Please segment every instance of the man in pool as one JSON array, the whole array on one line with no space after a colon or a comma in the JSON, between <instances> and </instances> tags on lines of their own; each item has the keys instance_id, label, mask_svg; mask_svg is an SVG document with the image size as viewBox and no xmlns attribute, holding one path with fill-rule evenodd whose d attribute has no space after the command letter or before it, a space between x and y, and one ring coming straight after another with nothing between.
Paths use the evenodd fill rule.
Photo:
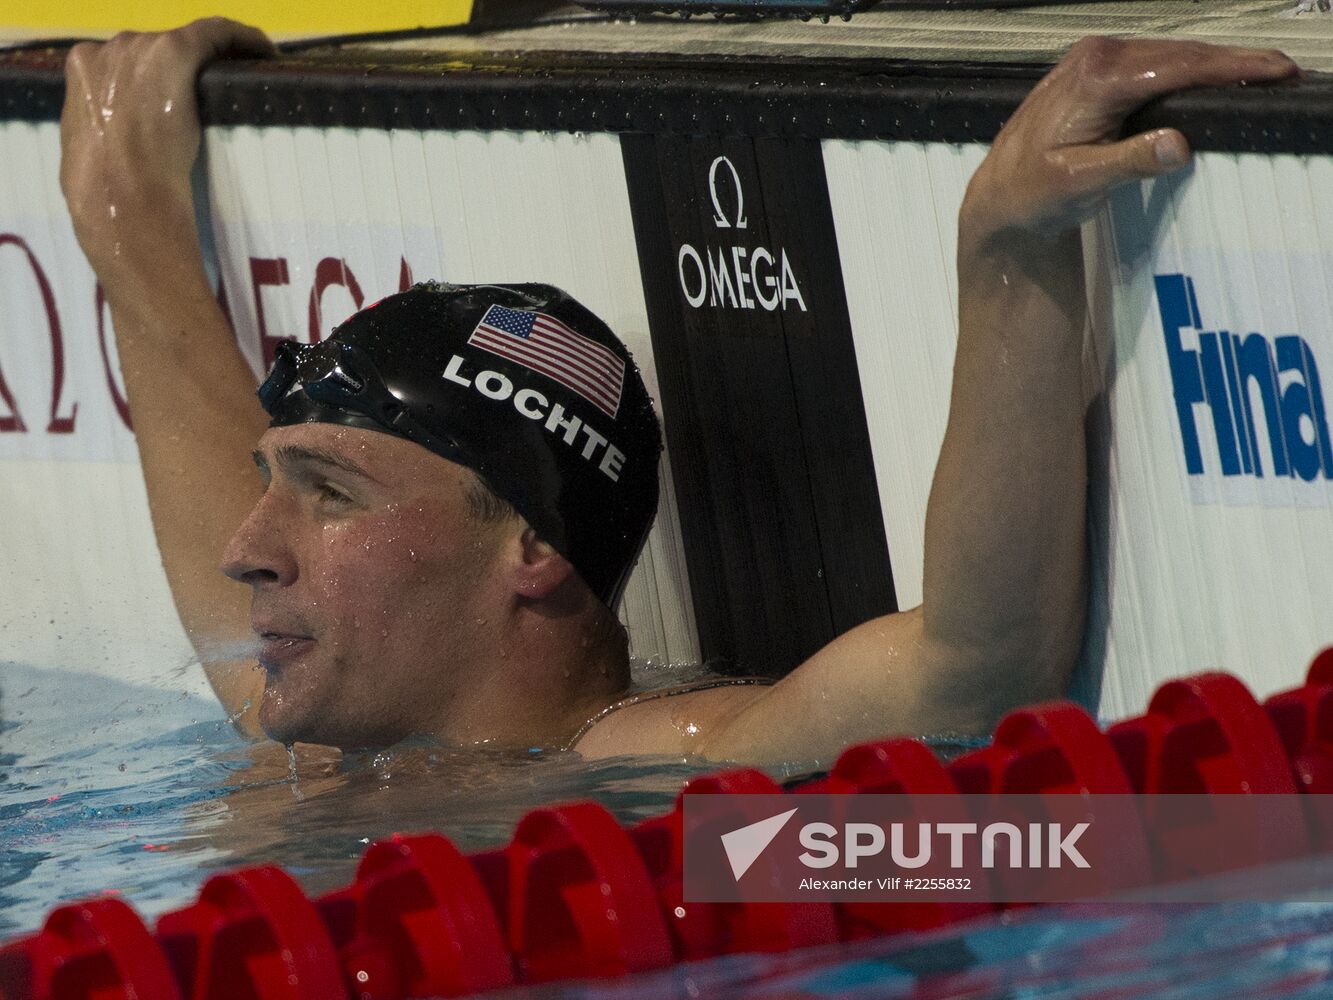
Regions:
<instances>
[{"instance_id":1,"label":"man in pool","mask_svg":"<svg viewBox=\"0 0 1333 1000\"><path fill-rule=\"evenodd\" d=\"M204 274L189 177L201 141L193 87L201 65L223 54L271 55L262 33L219 18L158 35L125 35L69 53L61 177L77 233L110 305L158 542L179 615L200 652L247 635L259 638L258 664L211 664L208 676L229 710L254 701L260 726L274 739L356 747L387 745L417 732L464 744L572 746L585 755L655 753L753 761L826 759L847 743L901 732L985 734L1008 708L1063 692L1081 645L1085 613L1085 393L1081 358L1087 314L1079 230L1114 186L1179 169L1191 156L1183 135L1171 128L1120 138L1125 117L1148 100L1180 88L1293 78L1299 70L1280 53L1188 44L1083 40L1035 89L1007 124L971 182L959 217L960 330L948 427L929 500L923 604L854 627L772 686L725 684L636 701L630 698L626 640L612 610L656 508L657 426L632 361L603 324L567 296L545 286L423 287L356 315L325 345L285 349L256 405L253 380ZM584 375L562 374L502 346L516 324L584 354Z\"/></svg>"}]
</instances>

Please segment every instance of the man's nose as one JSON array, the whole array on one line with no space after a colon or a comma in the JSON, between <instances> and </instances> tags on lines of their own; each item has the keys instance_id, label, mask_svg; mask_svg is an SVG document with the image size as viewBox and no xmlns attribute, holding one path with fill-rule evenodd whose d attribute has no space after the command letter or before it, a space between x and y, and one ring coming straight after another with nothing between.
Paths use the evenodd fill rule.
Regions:
<instances>
[{"instance_id":1,"label":"man's nose","mask_svg":"<svg viewBox=\"0 0 1333 1000\"><path fill-rule=\"evenodd\" d=\"M290 586L298 577L298 566L284 529L280 502L270 491L262 497L232 537L224 550L219 568L229 578L261 588Z\"/></svg>"}]
</instances>

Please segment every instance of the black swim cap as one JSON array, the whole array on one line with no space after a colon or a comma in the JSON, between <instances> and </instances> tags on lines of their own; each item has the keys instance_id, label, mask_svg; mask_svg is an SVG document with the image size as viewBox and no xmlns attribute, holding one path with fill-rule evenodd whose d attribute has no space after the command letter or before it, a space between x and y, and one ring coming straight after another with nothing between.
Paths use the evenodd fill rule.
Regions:
<instances>
[{"instance_id":1,"label":"black swim cap","mask_svg":"<svg viewBox=\"0 0 1333 1000\"><path fill-rule=\"evenodd\" d=\"M603 322L566 293L549 285L458 285L422 283L355 313L319 345L279 344L277 363L258 394L275 427L313 421L339 423L402 436L474 471L575 567L587 585L611 609L617 603L657 511L661 434L648 392L628 351Z\"/></svg>"}]
</instances>

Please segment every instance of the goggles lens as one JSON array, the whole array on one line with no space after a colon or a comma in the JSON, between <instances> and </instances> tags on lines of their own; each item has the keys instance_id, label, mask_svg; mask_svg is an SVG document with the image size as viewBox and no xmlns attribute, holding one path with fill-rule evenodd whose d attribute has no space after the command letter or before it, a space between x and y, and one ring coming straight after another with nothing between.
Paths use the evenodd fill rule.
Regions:
<instances>
[{"instance_id":1,"label":"goggles lens","mask_svg":"<svg viewBox=\"0 0 1333 1000\"><path fill-rule=\"evenodd\" d=\"M274 368L258 391L261 404L272 417L295 387L317 404L366 417L387 431L412 440L447 458L460 461L463 450L452 437L442 436L426 428L392 392L367 354L357 346L333 341L307 346L284 340L276 347Z\"/></svg>"}]
</instances>

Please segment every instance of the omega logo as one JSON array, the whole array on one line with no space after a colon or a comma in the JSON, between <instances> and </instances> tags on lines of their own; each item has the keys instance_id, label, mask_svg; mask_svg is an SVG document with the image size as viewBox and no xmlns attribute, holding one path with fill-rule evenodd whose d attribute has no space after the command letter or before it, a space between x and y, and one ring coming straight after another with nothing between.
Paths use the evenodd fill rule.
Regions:
<instances>
[{"instance_id":1,"label":"omega logo","mask_svg":"<svg viewBox=\"0 0 1333 1000\"><path fill-rule=\"evenodd\" d=\"M70 399L66 384L66 336L57 302L57 290L29 241L17 233L0 231L0 274L26 284L29 277L45 321L50 368L40 373L31 370L38 353L30 351L21 357L0 356L0 434L29 434L44 426L45 434L70 435L88 426L87 418L79 419L80 402ZM265 289L271 297L279 293L277 286L290 286L292 270L286 257L252 257L248 259L253 306L265 368L273 362L275 346L285 339L297 339L272 329L274 302L267 317L265 311ZM360 283L344 258L322 257L313 269L313 278L305 301L309 342L318 342L324 329L323 302L326 292L336 286L344 288L357 309L365 300ZM94 289L93 322L105 385L115 411L125 428L132 430L129 405L115 370L111 348L115 338L109 322L109 309L100 283ZM399 291L407 290L414 282L412 270L405 258L400 256ZM30 390L25 400L13 391L15 386L25 388L41 380L46 391L39 403ZM40 415L41 423L32 422L33 409L50 402ZM225 295L219 291L219 304L228 312Z\"/></svg>"},{"instance_id":2,"label":"omega logo","mask_svg":"<svg viewBox=\"0 0 1333 1000\"><path fill-rule=\"evenodd\" d=\"M732 224L721 207L718 188L718 168L725 164L731 175L736 193L737 205L735 229L748 229L748 222L744 214L744 194L739 175L733 163L725 156L717 156L709 168L709 180L710 194L714 211L714 222L717 228L730 228Z\"/></svg>"},{"instance_id":3,"label":"omega logo","mask_svg":"<svg viewBox=\"0 0 1333 1000\"><path fill-rule=\"evenodd\" d=\"M716 308L753 310L758 307L770 312L787 309L794 302L803 312L808 310L785 248L770 250L764 246L712 245L704 247L702 255L692 244L685 243L678 250L677 265L680 288L690 306L696 310L706 305ZM707 173L714 223L717 229L747 230L749 224L745 212L744 191L739 172L733 162L723 154L713 160ZM735 193L735 214L730 216L724 209L719 185L720 175L724 178L729 174Z\"/></svg>"},{"instance_id":4,"label":"omega logo","mask_svg":"<svg viewBox=\"0 0 1333 1000\"><path fill-rule=\"evenodd\" d=\"M34 280L46 319L50 346L51 369L49 421L46 425L46 432L52 434L70 434L74 432L78 407L76 403L70 405L67 414L61 415L65 375L64 336L53 290L45 270L27 241L17 233L0 233L0 248L11 247L16 250ZM16 399L2 372L0 372L0 432L26 433L29 428L20 412ZM118 392L111 378L108 364L107 376L113 397L119 400ZM12 258L14 254L0 254L0 260ZM105 343L102 351L105 359Z\"/></svg>"}]
</instances>

